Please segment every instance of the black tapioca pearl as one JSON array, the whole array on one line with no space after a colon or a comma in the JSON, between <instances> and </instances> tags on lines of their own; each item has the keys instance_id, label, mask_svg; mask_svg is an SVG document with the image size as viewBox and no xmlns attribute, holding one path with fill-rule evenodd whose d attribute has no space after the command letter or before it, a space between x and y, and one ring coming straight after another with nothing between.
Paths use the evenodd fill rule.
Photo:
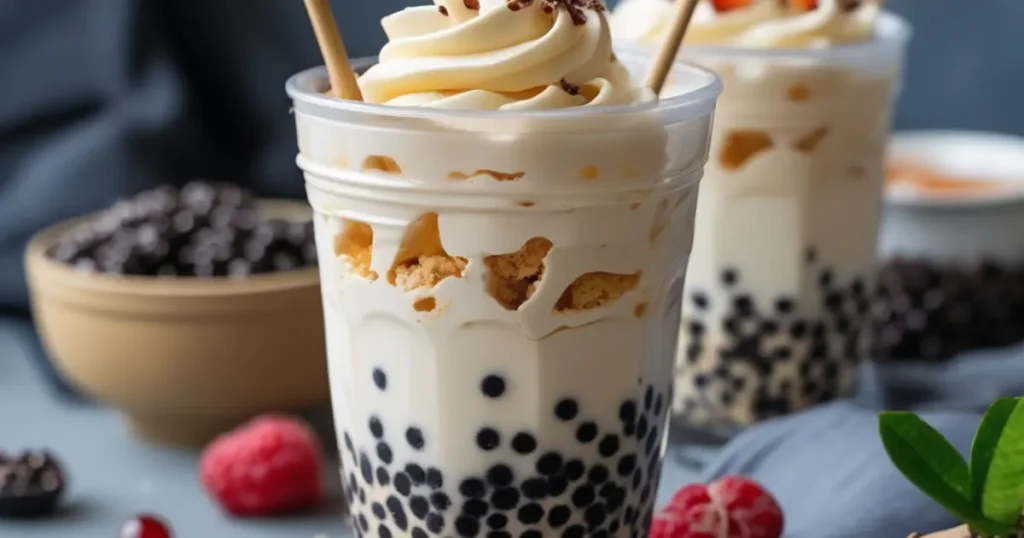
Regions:
<instances>
[{"instance_id":1,"label":"black tapioca pearl","mask_svg":"<svg viewBox=\"0 0 1024 538\"><path fill-rule=\"evenodd\" d=\"M650 410L653 404L653 387L649 386L646 389L644 396L644 408L647 412Z\"/></svg>"},{"instance_id":2,"label":"black tapioca pearl","mask_svg":"<svg viewBox=\"0 0 1024 538\"><path fill-rule=\"evenodd\" d=\"M790 326L789 332L791 337L798 340L803 338L807 335L808 331L807 323L802 320L798 320L793 322Z\"/></svg>"},{"instance_id":3,"label":"black tapioca pearl","mask_svg":"<svg viewBox=\"0 0 1024 538\"><path fill-rule=\"evenodd\" d=\"M730 378L732 374L730 366L727 364L718 364L713 370L712 372L714 376L720 379L726 379Z\"/></svg>"},{"instance_id":4,"label":"black tapioca pearl","mask_svg":"<svg viewBox=\"0 0 1024 538\"><path fill-rule=\"evenodd\" d=\"M547 524L553 528L558 528L568 522L572 514L572 510L567 506L563 504L555 505L548 513Z\"/></svg>"},{"instance_id":5,"label":"black tapioca pearl","mask_svg":"<svg viewBox=\"0 0 1024 538\"><path fill-rule=\"evenodd\" d=\"M619 476L626 477L633 471L636 465L636 457L632 454L628 454L620 458L617 467L617 472Z\"/></svg>"},{"instance_id":6,"label":"black tapioca pearl","mask_svg":"<svg viewBox=\"0 0 1024 538\"><path fill-rule=\"evenodd\" d=\"M424 484L426 480L426 473L420 465L414 463L410 463L405 466L405 472L407 473L413 484L418 485Z\"/></svg>"},{"instance_id":7,"label":"black tapioca pearl","mask_svg":"<svg viewBox=\"0 0 1024 538\"><path fill-rule=\"evenodd\" d=\"M632 505L627 505L624 510L623 521L628 525L634 524L636 517L636 511Z\"/></svg>"},{"instance_id":8,"label":"black tapioca pearl","mask_svg":"<svg viewBox=\"0 0 1024 538\"><path fill-rule=\"evenodd\" d=\"M567 461L566 460L564 469L566 478L571 481L576 481L583 478L583 473L587 471L587 467L578 459L571 459Z\"/></svg>"},{"instance_id":9,"label":"black tapioca pearl","mask_svg":"<svg viewBox=\"0 0 1024 538\"><path fill-rule=\"evenodd\" d=\"M548 478L546 483L547 493L549 497L557 497L564 493L568 487L569 483L568 479L562 475L556 475Z\"/></svg>"},{"instance_id":10,"label":"black tapioca pearl","mask_svg":"<svg viewBox=\"0 0 1024 538\"><path fill-rule=\"evenodd\" d=\"M709 305L709 301L706 295L702 292L698 292L691 293L691 301L695 307L701 310L706 309Z\"/></svg>"},{"instance_id":11,"label":"black tapioca pearl","mask_svg":"<svg viewBox=\"0 0 1024 538\"><path fill-rule=\"evenodd\" d=\"M376 477L379 484L383 486L386 486L390 484L390 476L386 468L381 466L376 469Z\"/></svg>"},{"instance_id":12,"label":"black tapioca pearl","mask_svg":"<svg viewBox=\"0 0 1024 538\"><path fill-rule=\"evenodd\" d=\"M446 511L451 505L451 499L443 492L438 492L430 493L430 502L434 509L440 512Z\"/></svg>"},{"instance_id":13,"label":"black tapioca pearl","mask_svg":"<svg viewBox=\"0 0 1024 538\"><path fill-rule=\"evenodd\" d=\"M502 530L498 530L496 531L491 531L487 534L487 538L513 538L509 532Z\"/></svg>"},{"instance_id":14,"label":"black tapioca pearl","mask_svg":"<svg viewBox=\"0 0 1024 538\"><path fill-rule=\"evenodd\" d=\"M431 467L427 469L426 474L426 484L431 488L436 490L442 488L444 482L443 475L439 469Z\"/></svg>"},{"instance_id":15,"label":"black tapioca pearl","mask_svg":"<svg viewBox=\"0 0 1024 538\"><path fill-rule=\"evenodd\" d=\"M733 404L735 397L732 393L727 392L723 392L719 394L719 399L722 404L726 406L730 406Z\"/></svg>"},{"instance_id":16,"label":"black tapioca pearl","mask_svg":"<svg viewBox=\"0 0 1024 538\"><path fill-rule=\"evenodd\" d=\"M819 284L823 289L827 289L831 287L834 281L834 275L831 269L826 268L822 270L819 274L819 278L818 280Z\"/></svg>"},{"instance_id":17,"label":"black tapioca pearl","mask_svg":"<svg viewBox=\"0 0 1024 538\"><path fill-rule=\"evenodd\" d=\"M614 482L605 482L598 491L598 495L602 498L606 500L613 497L615 493L618 488Z\"/></svg>"},{"instance_id":18,"label":"black tapioca pearl","mask_svg":"<svg viewBox=\"0 0 1024 538\"><path fill-rule=\"evenodd\" d=\"M381 524L378 528L378 538L392 538L391 530L385 525Z\"/></svg>"},{"instance_id":19,"label":"black tapioca pearl","mask_svg":"<svg viewBox=\"0 0 1024 538\"><path fill-rule=\"evenodd\" d=\"M377 519L382 521L386 520L386 511L383 505L377 502L373 502L371 506L372 512Z\"/></svg>"},{"instance_id":20,"label":"black tapioca pearl","mask_svg":"<svg viewBox=\"0 0 1024 538\"><path fill-rule=\"evenodd\" d=\"M824 340L826 333L826 328L824 322L820 321L816 321L813 325L811 329L811 336L813 340L817 341Z\"/></svg>"},{"instance_id":21,"label":"black tapioca pearl","mask_svg":"<svg viewBox=\"0 0 1024 538\"><path fill-rule=\"evenodd\" d=\"M779 330L779 326L778 323L772 320L765 320L761 322L760 331L763 335L769 336L777 334Z\"/></svg>"},{"instance_id":22,"label":"black tapioca pearl","mask_svg":"<svg viewBox=\"0 0 1024 538\"><path fill-rule=\"evenodd\" d=\"M426 525L428 529L435 534L439 534L444 531L445 523L444 517L437 513L429 513L426 518Z\"/></svg>"},{"instance_id":23,"label":"black tapioca pearl","mask_svg":"<svg viewBox=\"0 0 1024 538\"><path fill-rule=\"evenodd\" d=\"M584 519L589 526L596 527L604 523L607 517L607 513L604 505L597 503L587 508L584 514Z\"/></svg>"},{"instance_id":24,"label":"black tapioca pearl","mask_svg":"<svg viewBox=\"0 0 1024 538\"><path fill-rule=\"evenodd\" d=\"M511 468L503 464L495 464L486 473L487 482L493 486L498 487L505 487L511 485L514 480L514 474Z\"/></svg>"},{"instance_id":25,"label":"black tapioca pearl","mask_svg":"<svg viewBox=\"0 0 1024 538\"><path fill-rule=\"evenodd\" d=\"M520 432L514 436L511 442L511 445L514 451L523 455L527 455L533 452L537 447L537 441L531 434L524 432Z\"/></svg>"},{"instance_id":26,"label":"black tapioca pearl","mask_svg":"<svg viewBox=\"0 0 1024 538\"><path fill-rule=\"evenodd\" d=\"M831 362L826 364L824 368L824 376L826 380L831 381L838 379L840 369L838 364Z\"/></svg>"},{"instance_id":27,"label":"black tapioca pearl","mask_svg":"<svg viewBox=\"0 0 1024 538\"><path fill-rule=\"evenodd\" d=\"M370 463L369 459L365 453L361 453L359 460L360 471L363 478L366 484L373 485L373 470Z\"/></svg>"},{"instance_id":28,"label":"black tapioca pearl","mask_svg":"<svg viewBox=\"0 0 1024 538\"><path fill-rule=\"evenodd\" d=\"M608 479L610 474L608 468L601 464L596 464L589 469L588 476L588 480L591 484L598 485L605 483Z\"/></svg>"},{"instance_id":29,"label":"black tapioca pearl","mask_svg":"<svg viewBox=\"0 0 1024 538\"><path fill-rule=\"evenodd\" d=\"M360 502L360 503L365 505L367 500L366 495L366 490L362 488L358 488L358 494Z\"/></svg>"},{"instance_id":30,"label":"black tapioca pearl","mask_svg":"<svg viewBox=\"0 0 1024 538\"><path fill-rule=\"evenodd\" d=\"M746 384L746 380L741 377L733 377L730 381L732 390L739 391L743 389Z\"/></svg>"},{"instance_id":31,"label":"black tapioca pearl","mask_svg":"<svg viewBox=\"0 0 1024 538\"><path fill-rule=\"evenodd\" d=\"M623 487L617 485L612 493L608 498L606 504L609 512L617 511L624 504L628 494L627 490Z\"/></svg>"},{"instance_id":32,"label":"black tapioca pearl","mask_svg":"<svg viewBox=\"0 0 1024 538\"><path fill-rule=\"evenodd\" d=\"M610 523L608 529L609 532L613 534L617 532L618 532L621 527L621 525L619 521L615 519L613 519Z\"/></svg>"},{"instance_id":33,"label":"black tapioca pearl","mask_svg":"<svg viewBox=\"0 0 1024 538\"><path fill-rule=\"evenodd\" d=\"M632 488L635 490L639 488L642 480L642 469L638 468L634 470L632 481Z\"/></svg>"},{"instance_id":34,"label":"black tapioca pearl","mask_svg":"<svg viewBox=\"0 0 1024 538\"><path fill-rule=\"evenodd\" d=\"M786 315L790 314L794 311L795 307L795 303L792 299L788 298L778 298L775 303L775 309L779 314Z\"/></svg>"},{"instance_id":35,"label":"black tapioca pearl","mask_svg":"<svg viewBox=\"0 0 1024 538\"><path fill-rule=\"evenodd\" d=\"M517 512L517 519L524 524L534 524L542 520L545 515L545 511L540 504L531 502L520 507Z\"/></svg>"},{"instance_id":36,"label":"black tapioca pearl","mask_svg":"<svg viewBox=\"0 0 1024 538\"><path fill-rule=\"evenodd\" d=\"M819 360L828 358L829 353L829 349L827 345L823 342L818 342L813 344L810 351L810 357L813 359L817 359Z\"/></svg>"},{"instance_id":37,"label":"black tapioca pearl","mask_svg":"<svg viewBox=\"0 0 1024 538\"><path fill-rule=\"evenodd\" d=\"M635 434L636 422L634 421L631 421L624 423L622 430L624 436L629 437Z\"/></svg>"},{"instance_id":38,"label":"black tapioca pearl","mask_svg":"<svg viewBox=\"0 0 1024 538\"><path fill-rule=\"evenodd\" d=\"M863 279L855 277L851 283L850 290L854 297L864 297L866 289Z\"/></svg>"},{"instance_id":39,"label":"black tapioca pearl","mask_svg":"<svg viewBox=\"0 0 1024 538\"><path fill-rule=\"evenodd\" d=\"M709 377L705 374L699 374L693 377L693 382L694 386L698 388L703 388L707 386L709 381Z\"/></svg>"},{"instance_id":40,"label":"black tapioca pearl","mask_svg":"<svg viewBox=\"0 0 1024 538\"><path fill-rule=\"evenodd\" d=\"M848 317L844 315L838 315L835 319L834 323L836 331L841 334L845 334L851 331L852 327L852 324Z\"/></svg>"},{"instance_id":41,"label":"black tapioca pearl","mask_svg":"<svg viewBox=\"0 0 1024 538\"><path fill-rule=\"evenodd\" d=\"M562 538L583 538L585 534L585 530L583 526L577 524L569 527L565 529L562 534Z\"/></svg>"},{"instance_id":42,"label":"black tapioca pearl","mask_svg":"<svg viewBox=\"0 0 1024 538\"><path fill-rule=\"evenodd\" d=\"M739 278L738 272L734 269L730 268L722 269L721 276L721 280L723 284L730 287L734 285L738 282Z\"/></svg>"},{"instance_id":43,"label":"black tapioca pearl","mask_svg":"<svg viewBox=\"0 0 1024 538\"><path fill-rule=\"evenodd\" d=\"M506 387L506 381L500 376L492 374L485 377L481 383L481 391L486 397L494 399L500 398L505 393Z\"/></svg>"},{"instance_id":44,"label":"black tapioca pearl","mask_svg":"<svg viewBox=\"0 0 1024 538\"><path fill-rule=\"evenodd\" d=\"M386 390L387 386L387 377L384 371L379 368L375 368L372 373L373 381L377 388L382 391Z\"/></svg>"},{"instance_id":45,"label":"black tapioca pearl","mask_svg":"<svg viewBox=\"0 0 1024 538\"><path fill-rule=\"evenodd\" d=\"M534 529L530 529L525 531L520 534L520 538L543 538L543 534L539 531Z\"/></svg>"},{"instance_id":46,"label":"black tapioca pearl","mask_svg":"<svg viewBox=\"0 0 1024 538\"><path fill-rule=\"evenodd\" d=\"M350 471L349 476L349 486L354 490L358 488L358 484L357 479L354 473Z\"/></svg>"},{"instance_id":47,"label":"black tapioca pearl","mask_svg":"<svg viewBox=\"0 0 1024 538\"><path fill-rule=\"evenodd\" d=\"M417 527L413 527L412 532L412 538L429 538L426 532L421 529L422 528Z\"/></svg>"},{"instance_id":48,"label":"black tapioca pearl","mask_svg":"<svg viewBox=\"0 0 1024 538\"><path fill-rule=\"evenodd\" d=\"M657 477L656 469L657 469L660 462L660 458L651 458L647 464L647 478L649 481Z\"/></svg>"},{"instance_id":49,"label":"black tapioca pearl","mask_svg":"<svg viewBox=\"0 0 1024 538\"><path fill-rule=\"evenodd\" d=\"M393 495L388 497L385 504L391 515L396 526L403 531L408 529L408 519L401 501Z\"/></svg>"},{"instance_id":50,"label":"black tapioca pearl","mask_svg":"<svg viewBox=\"0 0 1024 538\"><path fill-rule=\"evenodd\" d=\"M817 260L818 253L816 248L812 246L806 248L805 255L805 260L808 264L813 263Z\"/></svg>"},{"instance_id":51,"label":"black tapioca pearl","mask_svg":"<svg viewBox=\"0 0 1024 538\"><path fill-rule=\"evenodd\" d=\"M364 532L369 530L369 523L367 519L364 514L360 513L357 518L360 528L362 528Z\"/></svg>"},{"instance_id":52,"label":"black tapioca pearl","mask_svg":"<svg viewBox=\"0 0 1024 538\"><path fill-rule=\"evenodd\" d=\"M606 434L599 443L598 446L599 453L604 457L609 458L615 455L619 449L619 439L617 435L613 434Z\"/></svg>"},{"instance_id":53,"label":"black tapioca pearl","mask_svg":"<svg viewBox=\"0 0 1024 538\"><path fill-rule=\"evenodd\" d=\"M698 338L702 337L705 333L705 328L703 323L697 320L693 320L688 324L690 336L694 338Z\"/></svg>"},{"instance_id":54,"label":"black tapioca pearl","mask_svg":"<svg viewBox=\"0 0 1024 538\"><path fill-rule=\"evenodd\" d=\"M469 498L481 498L485 495L487 487L483 480L476 478L467 478L460 483L459 490L462 495Z\"/></svg>"},{"instance_id":55,"label":"black tapioca pearl","mask_svg":"<svg viewBox=\"0 0 1024 538\"><path fill-rule=\"evenodd\" d=\"M703 347L699 344L694 343L690 343L687 347L686 353L686 357L687 363L692 365L697 363L703 351Z\"/></svg>"},{"instance_id":56,"label":"black tapioca pearl","mask_svg":"<svg viewBox=\"0 0 1024 538\"><path fill-rule=\"evenodd\" d=\"M594 488L591 484L585 483L575 489L571 497L574 505L578 508L583 508L593 503L595 499L595 493Z\"/></svg>"},{"instance_id":57,"label":"black tapioca pearl","mask_svg":"<svg viewBox=\"0 0 1024 538\"><path fill-rule=\"evenodd\" d=\"M834 291L826 294L825 303L826 307L832 311L838 313L842 309L845 297L841 292Z\"/></svg>"},{"instance_id":58,"label":"black tapioca pearl","mask_svg":"<svg viewBox=\"0 0 1024 538\"><path fill-rule=\"evenodd\" d=\"M479 448L485 451L492 451L500 446L500 434L495 429L488 427L484 427L479 430L476 436L476 442Z\"/></svg>"},{"instance_id":59,"label":"black tapioca pearl","mask_svg":"<svg viewBox=\"0 0 1024 538\"><path fill-rule=\"evenodd\" d=\"M819 390L819 386L815 381L811 380L806 380L802 385L802 393L805 397L810 398L817 394Z\"/></svg>"},{"instance_id":60,"label":"black tapioca pearl","mask_svg":"<svg viewBox=\"0 0 1024 538\"><path fill-rule=\"evenodd\" d=\"M520 500L520 493L516 488L510 487L503 487L495 491L492 495L490 500L492 505L499 510L510 510L516 507Z\"/></svg>"},{"instance_id":61,"label":"black tapioca pearl","mask_svg":"<svg viewBox=\"0 0 1024 538\"><path fill-rule=\"evenodd\" d=\"M389 446L386 442L381 442L377 444L376 450L377 454L380 460L387 464L391 463L393 459L393 455L391 450Z\"/></svg>"},{"instance_id":62,"label":"black tapioca pearl","mask_svg":"<svg viewBox=\"0 0 1024 538\"><path fill-rule=\"evenodd\" d=\"M407 474L399 472L394 475L393 483L396 490L404 496L408 496L411 491L411 482Z\"/></svg>"},{"instance_id":63,"label":"black tapioca pearl","mask_svg":"<svg viewBox=\"0 0 1024 538\"><path fill-rule=\"evenodd\" d=\"M740 321L736 318L731 316L724 319L722 325L723 330L729 335L733 337L739 337L741 332L740 329Z\"/></svg>"},{"instance_id":64,"label":"black tapioca pearl","mask_svg":"<svg viewBox=\"0 0 1024 538\"><path fill-rule=\"evenodd\" d=\"M480 524L478 520L467 516L459 516L455 521L455 528L459 535L466 538L475 538L480 530Z\"/></svg>"},{"instance_id":65,"label":"black tapioca pearl","mask_svg":"<svg viewBox=\"0 0 1024 538\"><path fill-rule=\"evenodd\" d=\"M409 427L406 431L406 440L411 447L416 450L422 450L425 445L425 440L422 431L416 427Z\"/></svg>"},{"instance_id":66,"label":"black tapioca pearl","mask_svg":"<svg viewBox=\"0 0 1024 538\"><path fill-rule=\"evenodd\" d=\"M349 452L354 454L354 446L351 437L347 431L343 433L344 444Z\"/></svg>"},{"instance_id":67,"label":"black tapioca pearl","mask_svg":"<svg viewBox=\"0 0 1024 538\"><path fill-rule=\"evenodd\" d=\"M754 314L754 306L752 298L748 295L743 294L733 298L733 308L737 314L744 317L748 317Z\"/></svg>"},{"instance_id":68,"label":"black tapioca pearl","mask_svg":"<svg viewBox=\"0 0 1024 538\"><path fill-rule=\"evenodd\" d=\"M662 394L658 394L655 400L655 403L653 411L655 415L661 415L664 405L664 400Z\"/></svg>"},{"instance_id":69,"label":"black tapioca pearl","mask_svg":"<svg viewBox=\"0 0 1024 538\"><path fill-rule=\"evenodd\" d=\"M772 354L775 359L781 360L785 360L791 358L793 354L792 349L788 346L784 345L778 347L773 350Z\"/></svg>"},{"instance_id":70,"label":"black tapioca pearl","mask_svg":"<svg viewBox=\"0 0 1024 538\"><path fill-rule=\"evenodd\" d=\"M534 477L523 481L520 488L524 497L533 500L539 500L544 498L548 495L547 480L542 477Z\"/></svg>"},{"instance_id":71,"label":"black tapioca pearl","mask_svg":"<svg viewBox=\"0 0 1024 538\"><path fill-rule=\"evenodd\" d=\"M462 513L479 519L487 515L490 510L490 506L487 501L480 499L468 499L463 504L462 509Z\"/></svg>"},{"instance_id":72,"label":"black tapioca pearl","mask_svg":"<svg viewBox=\"0 0 1024 538\"><path fill-rule=\"evenodd\" d=\"M384 435L384 431L383 426L379 419L375 416L370 416L368 423L369 429L372 435L377 439L381 439Z\"/></svg>"},{"instance_id":73,"label":"black tapioca pearl","mask_svg":"<svg viewBox=\"0 0 1024 538\"><path fill-rule=\"evenodd\" d=\"M591 538L609 538L609 536L608 531L602 528L591 532Z\"/></svg>"},{"instance_id":74,"label":"black tapioca pearl","mask_svg":"<svg viewBox=\"0 0 1024 538\"><path fill-rule=\"evenodd\" d=\"M620 421L624 423L634 421L637 413L636 403L631 400L627 400L620 405L619 414Z\"/></svg>"},{"instance_id":75,"label":"black tapioca pearl","mask_svg":"<svg viewBox=\"0 0 1024 538\"><path fill-rule=\"evenodd\" d=\"M536 470L541 474L547 476L554 475L562 471L563 461L562 457L558 453L552 452L548 452L539 458L536 465Z\"/></svg>"},{"instance_id":76,"label":"black tapioca pearl","mask_svg":"<svg viewBox=\"0 0 1024 538\"><path fill-rule=\"evenodd\" d=\"M564 421L571 421L578 415L578 405L576 401L570 398L566 398L557 403L554 410L555 415L560 419Z\"/></svg>"},{"instance_id":77,"label":"black tapioca pearl","mask_svg":"<svg viewBox=\"0 0 1024 538\"><path fill-rule=\"evenodd\" d=\"M641 416L638 421L636 435L636 439L642 439L647 435L649 425L646 416Z\"/></svg>"},{"instance_id":78,"label":"black tapioca pearl","mask_svg":"<svg viewBox=\"0 0 1024 538\"><path fill-rule=\"evenodd\" d=\"M486 522L488 527L495 530L499 530L505 528L508 523L508 518L503 514L498 513L494 513L487 517Z\"/></svg>"}]
</instances>

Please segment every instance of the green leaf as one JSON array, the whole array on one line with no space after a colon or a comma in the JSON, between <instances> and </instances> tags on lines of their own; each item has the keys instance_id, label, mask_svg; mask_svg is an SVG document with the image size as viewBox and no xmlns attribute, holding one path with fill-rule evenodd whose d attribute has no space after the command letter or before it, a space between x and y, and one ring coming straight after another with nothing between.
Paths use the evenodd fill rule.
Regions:
<instances>
[{"instance_id":1,"label":"green leaf","mask_svg":"<svg viewBox=\"0 0 1024 538\"><path fill-rule=\"evenodd\" d=\"M1024 502L1024 403L1017 399L1012 411L1004 421L993 451L984 481L984 487L981 499L981 512L989 519L1008 524L1014 524L1019 520Z\"/></svg>"},{"instance_id":2,"label":"green leaf","mask_svg":"<svg viewBox=\"0 0 1024 538\"><path fill-rule=\"evenodd\" d=\"M962 521L984 534L997 535L1006 530L1004 525L991 525L974 506L969 497L970 485L970 472L966 462L959 453L940 433L914 414L903 412L886 412L879 415L879 431L883 445L894 465L915 486Z\"/></svg>"},{"instance_id":3,"label":"green leaf","mask_svg":"<svg viewBox=\"0 0 1024 538\"><path fill-rule=\"evenodd\" d=\"M997 444L1004 431L1012 413L1019 403L1018 398L1002 398L993 402L986 412L973 439L970 456L970 473L972 482L971 499L978 510L982 510L982 499L985 485Z\"/></svg>"}]
</instances>

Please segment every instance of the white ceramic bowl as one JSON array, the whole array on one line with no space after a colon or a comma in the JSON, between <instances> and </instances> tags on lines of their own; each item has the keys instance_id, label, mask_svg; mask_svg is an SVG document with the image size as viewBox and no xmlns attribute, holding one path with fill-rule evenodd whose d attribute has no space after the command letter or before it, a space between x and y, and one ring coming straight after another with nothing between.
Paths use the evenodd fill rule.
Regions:
<instances>
[{"instance_id":1,"label":"white ceramic bowl","mask_svg":"<svg viewBox=\"0 0 1024 538\"><path fill-rule=\"evenodd\" d=\"M1007 185L1007 189L954 196L936 196L910 190L889 188L886 193L879 247L882 260L897 257L929 260L942 264L972 264L982 259L1001 264L1024 265L1024 138L990 133L955 131L917 131L895 133L890 144L889 162L908 162L931 167L937 172L978 181L998 181Z\"/></svg>"}]
</instances>

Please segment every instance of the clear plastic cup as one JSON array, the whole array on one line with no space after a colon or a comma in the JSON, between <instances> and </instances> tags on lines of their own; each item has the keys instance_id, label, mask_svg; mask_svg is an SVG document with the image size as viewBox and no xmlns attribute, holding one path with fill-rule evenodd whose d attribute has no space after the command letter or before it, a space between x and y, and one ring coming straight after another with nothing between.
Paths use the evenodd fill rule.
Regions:
<instances>
[{"instance_id":1,"label":"clear plastic cup","mask_svg":"<svg viewBox=\"0 0 1024 538\"><path fill-rule=\"evenodd\" d=\"M339 436L345 489L357 534L379 536L483 536L493 532L519 537L645 536L650 522L664 448L684 272L691 245L699 179L708 154L712 113L721 86L712 72L681 64L675 73L690 85L680 96L645 105L523 113L450 111L379 106L326 98L327 80L321 68L298 73L286 84L295 106L301 166L315 217L334 417Z\"/></svg>"},{"instance_id":2,"label":"clear plastic cup","mask_svg":"<svg viewBox=\"0 0 1024 538\"><path fill-rule=\"evenodd\" d=\"M711 152L698 204L697 229L685 287L683 322L673 408L680 421L700 429L728 434L736 428L852 394L866 350L863 339L876 268L876 249L884 175L884 154L910 30L899 17L882 15L873 41L814 50L775 50L684 46L680 57L715 70L723 79L724 91L718 103Z\"/></svg>"}]
</instances>

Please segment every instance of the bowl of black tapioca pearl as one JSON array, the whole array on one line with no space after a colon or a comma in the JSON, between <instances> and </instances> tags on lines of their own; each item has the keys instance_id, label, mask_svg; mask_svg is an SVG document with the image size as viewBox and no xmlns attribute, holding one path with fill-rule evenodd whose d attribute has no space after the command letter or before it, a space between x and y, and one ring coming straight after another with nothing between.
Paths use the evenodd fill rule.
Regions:
<instances>
[{"instance_id":1,"label":"bowl of black tapioca pearl","mask_svg":"<svg viewBox=\"0 0 1024 538\"><path fill-rule=\"evenodd\" d=\"M141 438L161 444L201 445L217 434L265 411L301 412L329 405L322 312L312 212L305 202L261 199L236 185L194 180L180 187L160 187L117 202L105 210L57 224L38 233L29 244L25 260L33 315L45 348L57 369L79 391L124 412L131 431Z\"/></svg>"},{"instance_id":2,"label":"bowl of black tapioca pearl","mask_svg":"<svg viewBox=\"0 0 1024 538\"><path fill-rule=\"evenodd\" d=\"M895 135L891 145L884 211L879 243L881 267L875 291L871 316L872 357L885 362L947 361L972 350L1000 348L1024 341L1024 235L1019 232L1024 229L1024 139L1012 136L965 132L910 132Z\"/></svg>"}]
</instances>

